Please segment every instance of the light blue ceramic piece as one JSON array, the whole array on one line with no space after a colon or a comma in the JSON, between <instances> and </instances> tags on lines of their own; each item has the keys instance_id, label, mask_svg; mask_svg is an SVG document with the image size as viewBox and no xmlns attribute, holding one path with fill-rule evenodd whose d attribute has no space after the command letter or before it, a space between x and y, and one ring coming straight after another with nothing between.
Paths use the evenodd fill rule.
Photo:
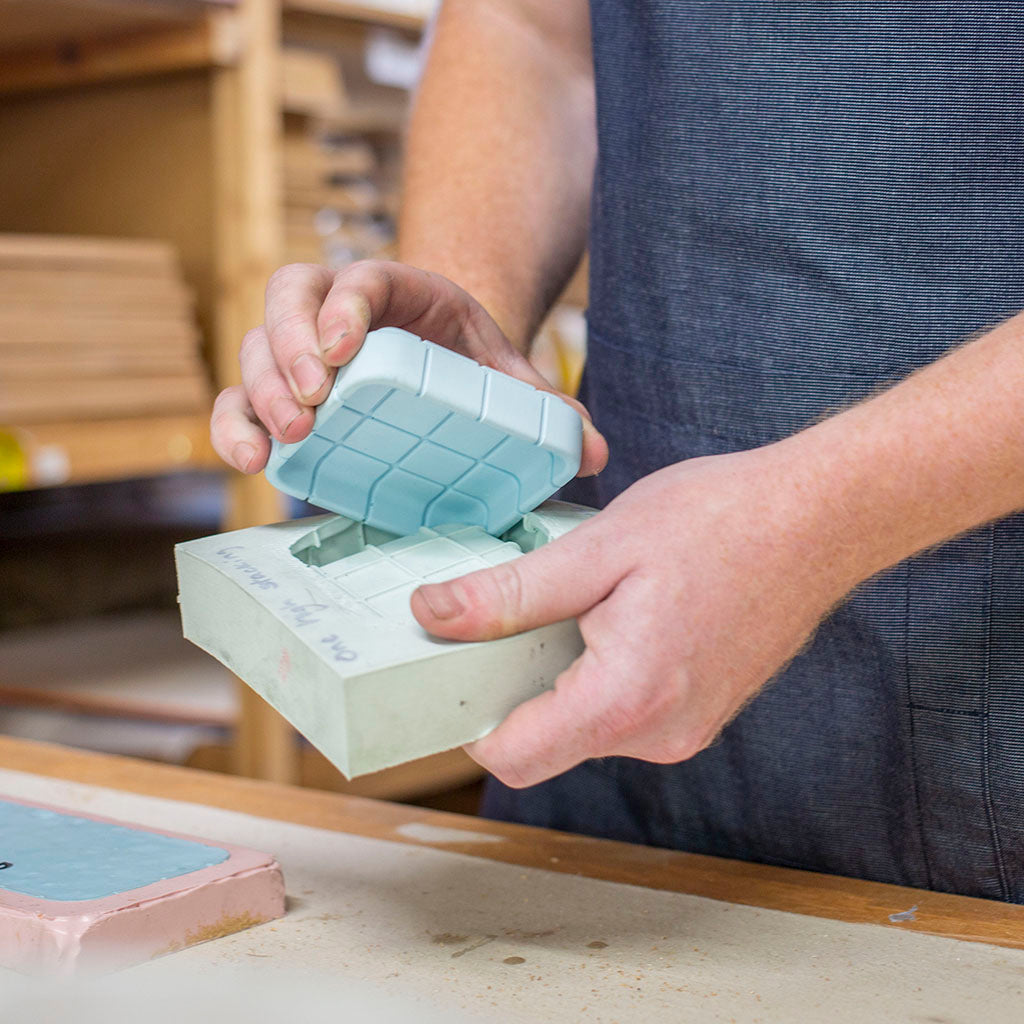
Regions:
<instances>
[{"instance_id":1,"label":"light blue ceramic piece","mask_svg":"<svg viewBox=\"0 0 1024 1024\"><path fill-rule=\"evenodd\" d=\"M350 518L401 536L413 534L422 526L457 524L476 526L497 537L576 475L580 461L582 426L579 414L563 400L400 329L386 328L371 332L354 360L339 370L331 394L318 409L312 434L292 446L274 441L266 475L278 489Z\"/></svg>"},{"instance_id":2,"label":"light blue ceramic piece","mask_svg":"<svg viewBox=\"0 0 1024 1024\"><path fill-rule=\"evenodd\" d=\"M93 900L126 892L221 863L229 857L228 851L215 846L40 807L0 800L0 864L7 865L0 872L0 889L32 897L55 901Z\"/></svg>"}]
</instances>

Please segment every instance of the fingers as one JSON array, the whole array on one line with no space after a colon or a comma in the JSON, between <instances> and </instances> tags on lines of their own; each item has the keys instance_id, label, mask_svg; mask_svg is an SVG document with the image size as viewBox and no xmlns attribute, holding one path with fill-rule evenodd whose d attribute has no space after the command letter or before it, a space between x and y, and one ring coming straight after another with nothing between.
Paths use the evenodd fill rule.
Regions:
<instances>
[{"instance_id":1,"label":"fingers","mask_svg":"<svg viewBox=\"0 0 1024 1024\"><path fill-rule=\"evenodd\" d=\"M297 401L273 357L265 329L261 326L247 333L243 339L240 357L243 387L258 418L279 441L293 443L307 436L312 428L314 418L313 411Z\"/></svg>"},{"instance_id":2,"label":"fingers","mask_svg":"<svg viewBox=\"0 0 1024 1024\"><path fill-rule=\"evenodd\" d=\"M633 574L621 581L611 595L579 619L586 649L558 678L553 689L518 706L492 733L466 748L470 755L505 784L516 787L534 785L565 771L590 758L618 755L671 764L691 757L708 744L723 723L706 720L710 710L692 696L683 698L686 674L672 657L667 659L657 646L636 647L635 638L638 594L648 587Z\"/></svg>"},{"instance_id":3,"label":"fingers","mask_svg":"<svg viewBox=\"0 0 1024 1024\"><path fill-rule=\"evenodd\" d=\"M478 361L525 381L537 389L555 395L575 409L582 419L582 446L579 476L594 476L606 467L609 455L608 443L594 425L587 409L581 402L555 389L529 361L510 344L506 342L505 351L500 353L469 347L468 354Z\"/></svg>"},{"instance_id":4,"label":"fingers","mask_svg":"<svg viewBox=\"0 0 1024 1024\"><path fill-rule=\"evenodd\" d=\"M593 656L586 650L556 681L555 688L520 705L492 733L465 748L474 759L506 785L518 788L536 784L563 772L591 756L592 738L587 724L594 704L584 682L594 676Z\"/></svg>"},{"instance_id":5,"label":"fingers","mask_svg":"<svg viewBox=\"0 0 1024 1024\"><path fill-rule=\"evenodd\" d=\"M381 326L398 326L425 333L424 324L445 325L442 335L430 338L441 344L454 344L453 325L459 324L465 316L469 297L455 286L433 274L403 264L381 261L367 261L353 264L336 275L319 311L317 330L320 348L328 365L337 366L347 363L360 348L368 330ZM442 296L445 286L450 294Z\"/></svg>"},{"instance_id":6,"label":"fingers","mask_svg":"<svg viewBox=\"0 0 1024 1024\"><path fill-rule=\"evenodd\" d=\"M579 526L570 534L520 558L446 582L421 586L411 597L411 609L422 626L434 635L451 639L479 641L502 637L575 616L589 609L610 593L621 574L614 558L608 558L604 551L603 530L591 528L592 520Z\"/></svg>"},{"instance_id":7,"label":"fingers","mask_svg":"<svg viewBox=\"0 0 1024 1024\"><path fill-rule=\"evenodd\" d=\"M269 456L270 446L268 435L254 420L254 412L242 387L236 386L223 390L215 400L211 417L211 438L214 449L224 461L244 473L255 473L263 469Z\"/></svg>"},{"instance_id":8,"label":"fingers","mask_svg":"<svg viewBox=\"0 0 1024 1024\"><path fill-rule=\"evenodd\" d=\"M539 389L559 395L582 415L583 429L580 475L593 475L605 467L609 448L581 403L557 392L519 351L515 349L483 308L457 285L439 275L399 263L375 260L357 262L337 273L313 264L293 264L278 269L267 284L265 346L256 339L242 349L243 379L267 372L265 349L291 395L292 402L275 401L281 397L281 387L262 381L263 393L251 396L258 415L277 437L294 421L289 440L305 437L307 417L295 421L302 409L318 405L328 396L336 368L349 362L360 348L368 331L381 326L402 327L522 380ZM271 414L268 403L276 403L275 412Z\"/></svg>"},{"instance_id":9,"label":"fingers","mask_svg":"<svg viewBox=\"0 0 1024 1024\"><path fill-rule=\"evenodd\" d=\"M327 397L333 376L323 360L317 329L317 316L333 281L333 274L328 268L311 264L292 264L278 269L270 278L266 290L265 327L270 349L277 366L298 403L307 407L317 405Z\"/></svg>"},{"instance_id":10,"label":"fingers","mask_svg":"<svg viewBox=\"0 0 1024 1024\"><path fill-rule=\"evenodd\" d=\"M607 442L594 425L588 411L581 402L555 389L527 358L499 333L501 344L496 344L493 334L485 330L491 319L479 305L471 310L461 334L465 353L477 361L511 375L542 391L556 395L577 411L581 417L583 427L580 476L594 476L606 467L609 453Z\"/></svg>"},{"instance_id":11,"label":"fingers","mask_svg":"<svg viewBox=\"0 0 1024 1024\"><path fill-rule=\"evenodd\" d=\"M578 475L584 477L597 475L606 467L609 457L609 447L607 441L594 425L585 409L582 414L583 430L581 460Z\"/></svg>"},{"instance_id":12,"label":"fingers","mask_svg":"<svg viewBox=\"0 0 1024 1024\"><path fill-rule=\"evenodd\" d=\"M631 681L623 666L607 663L589 646L578 659L558 677L553 689L518 706L495 731L465 748L470 755L504 783L517 788L537 784L563 772L592 757L607 755L613 751L620 735L640 725L630 704L628 687Z\"/></svg>"}]
</instances>

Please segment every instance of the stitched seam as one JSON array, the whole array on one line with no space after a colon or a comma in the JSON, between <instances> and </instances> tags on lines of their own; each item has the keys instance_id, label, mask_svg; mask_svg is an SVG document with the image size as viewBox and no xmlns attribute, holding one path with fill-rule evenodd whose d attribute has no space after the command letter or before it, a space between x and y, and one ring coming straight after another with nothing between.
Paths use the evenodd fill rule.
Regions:
<instances>
[{"instance_id":1,"label":"stitched seam","mask_svg":"<svg viewBox=\"0 0 1024 1024\"><path fill-rule=\"evenodd\" d=\"M983 711L972 711L961 709L945 707L936 707L913 702L908 705L913 709L931 713L965 717L972 718L979 718L983 716Z\"/></svg>"},{"instance_id":2,"label":"stitched seam","mask_svg":"<svg viewBox=\"0 0 1024 1024\"><path fill-rule=\"evenodd\" d=\"M1010 898L1008 879L1000 842L991 785L990 760L990 692L992 649L992 619L995 534L995 528L993 524L988 530L988 563L986 597L987 628L984 673L981 741L983 792L985 806L999 881L1002 899L1008 902Z\"/></svg>"},{"instance_id":3,"label":"stitched seam","mask_svg":"<svg viewBox=\"0 0 1024 1024\"><path fill-rule=\"evenodd\" d=\"M912 563L908 562L905 566L904 607L905 618L904 647L904 671L906 687L906 702L909 721L910 741L910 757L917 830L929 888L934 889L932 871L929 859L922 814L919 784L919 773L916 752L915 705L912 699L911 661L910 654L911 632L911 618L910 611Z\"/></svg>"}]
</instances>

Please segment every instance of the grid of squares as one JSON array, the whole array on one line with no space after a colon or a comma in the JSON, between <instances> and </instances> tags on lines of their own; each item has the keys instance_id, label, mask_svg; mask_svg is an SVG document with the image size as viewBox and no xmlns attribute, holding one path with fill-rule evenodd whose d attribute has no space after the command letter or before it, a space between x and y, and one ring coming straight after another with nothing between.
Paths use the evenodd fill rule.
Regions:
<instances>
[{"instance_id":1,"label":"grid of squares","mask_svg":"<svg viewBox=\"0 0 1024 1024\"><path fill-rule=\"evenodd\" d=\"M368 545L361 551L315 570L323 577L351 598L382 617L397 623L416 625L409 606L409 601L414 590L422 584L440 582L503 563L520 556L522 552L516 544L502 541L476 526L443 525L434 528L422 527L413 534L376 546Z\"/></svg>"},{"instance_id":2,"label":"grid of squares","mask_svg":"<svg viewBox=\"0 0 1024 1024\"><path fill-rule=\"evenodd\" d=\"M419 526L452 523L476 525L498 534L549 496L556 487L554 456L545 449L456 412L427 397L377 385L366 385L354 392L310 436L303 462L311 478L308 497L315 503L397 534L412 534Z\"/></svg>"}]
</instances>

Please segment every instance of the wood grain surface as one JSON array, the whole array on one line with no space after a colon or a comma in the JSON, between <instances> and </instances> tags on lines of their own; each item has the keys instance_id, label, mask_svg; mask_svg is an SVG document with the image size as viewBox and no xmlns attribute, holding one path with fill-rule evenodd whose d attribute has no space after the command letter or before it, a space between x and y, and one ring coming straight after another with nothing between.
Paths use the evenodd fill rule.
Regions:
<instances>
[{"instance_id":1,"label":"wood grain surface","mask_svg":"<svg viewBox=\"0 0 1024 1024\"><path fill-rule=\"evenodd\" d=\"M0 767L142 794L234 810L265 818L416 845L428 845L477 857L609 881L701 896L732 903L857 923L868 923L963 940L1024 949L1024 908L997 902L633 845L412 807L98 754L0 736ZM889 914L917 906L916 920L889 923ZM502 842L479 842L481 834L498 837Z\"/></svg>"}]
</instances>

